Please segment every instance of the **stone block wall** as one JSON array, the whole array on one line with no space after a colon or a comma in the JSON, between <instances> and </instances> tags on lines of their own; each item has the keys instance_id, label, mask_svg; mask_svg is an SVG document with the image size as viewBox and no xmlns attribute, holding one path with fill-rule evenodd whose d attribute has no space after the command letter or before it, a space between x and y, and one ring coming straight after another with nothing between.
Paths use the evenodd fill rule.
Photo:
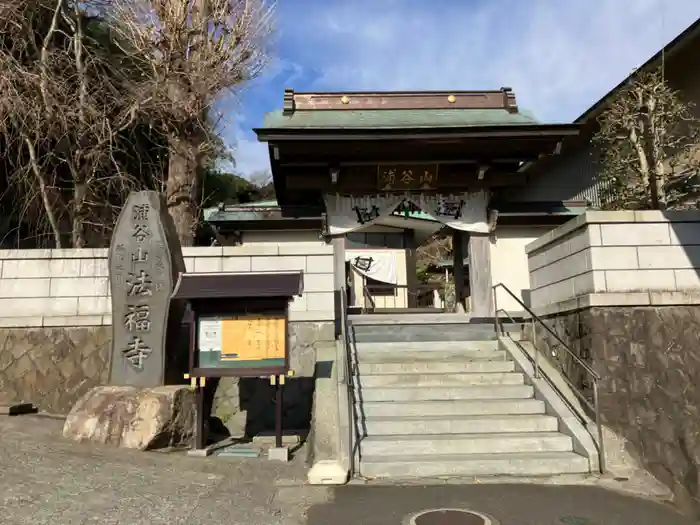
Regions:
<instances>
[{"instance_id":1,"label":"stone block wall","mask_svg":"<svg viewBox=\"0 0 700 525\"><path fill-rule=\"evenodd\" d=\"M77 399L92 387L107 381L111 332L111 306L106 249L71 250L0 250L0 397L34 402L43 410L54 413L66 413ZM308 419L312 394L316 345L332 342L334 338L334 246L319 240L316 232L276 232L235 247L199 247L183 249L188 272L255 272L300 270L304 272L304 293L290 304L291 362L297 377L288 390L285 402L293 422L301 424ZM249 392L247 402L239 399L237 386L227 379L216 396L215 411L233 433L241 431L245 425L242 421L251 407L254 412L270 401L258 387Z\"/></svg>"},{"instance_id":2,"label":"stone block wall","mask_svg":"<svg viewBox=\"0 0 700 525\"><path fill-rule=\"evenodd\" d=\"M621 212L588 212L539 238L527 247L533 308L575 355L592 366L600 376L599 397L603 422L624 439L629 450L652 475L672 489L677 505L687 513L700 517L700 212L625 211ZM537 323L533 340L542 356L546 357L592 402L593 380L566 351L560 342Z\"/></svg>"},{"instance_id":3,"label":"stone block wall","mask_svg":"<svg viewBox=\"0 0 700 525\"><path fill-rule=\"evenodd\" d=\"M604 424L625 439L628 450L649 472L673 491L676 505L687 514L700 518L700 306L686 306L636 307L595 307L560 313L547 318L546 322L578 356L591 365L601 377L600 390L600 406ZM537 333L537 348L555 363L586 396L592 399L592 381L545 330L539 329Z\"/></svg>"},{"instance_id":4,"label":"stone block wall","mask_svg":"<svg viewBox=\"0 0 700 525\"><path fill-rule=\"evenodd\" d=\"M669 292L700 291L700 212L623 211L619 212L588 212L547 233L527 246L532 306L542 312L571 308L566 303L584 296L589 303L579 305L638 305L674 302ZM682 294L674 300L685 300Z\"/></svg>"}]
</instances>

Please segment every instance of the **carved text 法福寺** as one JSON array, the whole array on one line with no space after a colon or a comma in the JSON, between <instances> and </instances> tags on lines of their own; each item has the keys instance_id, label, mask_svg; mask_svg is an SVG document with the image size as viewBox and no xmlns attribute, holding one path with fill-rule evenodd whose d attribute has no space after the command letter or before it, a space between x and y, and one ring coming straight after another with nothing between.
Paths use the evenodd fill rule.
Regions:
<instances>
[{"instance_id":1,"label":"carved text \u6cd5\u798f\u5bfa","mask_svg":"<svg viewBox=\"0 0 700 525\"><path fill-rule=\"evenodd\" d=\"M132 336L126 347L122 352L124 356L135 369L142 370L146 360L151 353L153 351L140 336Z\"/></svg>"},{"instance_id":2,"label":"carved text \u6cd5\u798f\u5bfa","mask_svg":"<svg viewBox=\"0 0 700 525\"><path fill-rule=\"evenodd\" d=\"M137 370L143 370L145 360L153 352L146 339L151 329L151 308L147 298L152 297L155 286L147 268L143 269L143 265L149 262L149 252L143 244L151 235L149 224L150 205L146 204L133 206L131 211L132 235L137 244L135 250L130 254L131 270L127 275L126 282L126 310L123 321L124 327L129 336L126 346L122 351L123 357Z\"/></svg>"},{"instance_id":3,"label":"carved text \u6cd5\u798f\u5bfa","mask_svg":"<svg viewBox=\"0 0 700 525\"><path fill-rule=\"evenodd\" d=\"M124 317L124 324L129 332L149 332L151 327L150 314L150 305L146 304L137 304L135 305L127 305L127 311Z\"/></svg>"}]
</instances>

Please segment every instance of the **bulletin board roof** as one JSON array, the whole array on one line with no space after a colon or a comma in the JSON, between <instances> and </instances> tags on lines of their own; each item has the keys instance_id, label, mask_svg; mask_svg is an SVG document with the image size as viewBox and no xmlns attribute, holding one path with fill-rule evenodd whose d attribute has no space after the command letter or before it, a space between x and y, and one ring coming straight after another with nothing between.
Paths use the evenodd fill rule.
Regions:
<instances>
[{"instance_id":1,"label":"bulletin board roof","mask_svg":"<svg viewBox=\"0 0 700 525\"><path fill-rule=\"evenodd\" d=\"M303 272L298 272L265 272L261 273L181 273L171 298L188 300L197 299L253 298L290 297L302 295L303 289Z\"/></svg>"}]
</instances>

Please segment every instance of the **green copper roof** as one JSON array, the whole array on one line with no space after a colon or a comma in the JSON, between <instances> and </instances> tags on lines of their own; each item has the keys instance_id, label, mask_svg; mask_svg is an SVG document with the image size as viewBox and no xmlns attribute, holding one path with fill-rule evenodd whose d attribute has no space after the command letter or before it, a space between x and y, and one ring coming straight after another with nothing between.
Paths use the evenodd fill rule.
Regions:
<instances>
[{"instance_id":1,"label":"green copper roof","mask_svg":"<svg viewBox=\"0 0 700 525\"><path fill-rule=\"evenodd\" d=\"M535 125L540 124L529 111L523 111L512 113L502 109L425 109L393 110L301 110L285 116L281 110L270 112L265 115L263 129L348 129L379 128L390 129L413 128L437 128L491 126Z\"/></svg>"},{"instance_id":2,"label":"green copper roof","mask_svg":"<svg viewBox=\"0 0 700 525\"><path fill-rule=\"evenodd\" d=\"M226 207L222 210L217 207L208 208L203 210L204 219L208 222L229 221L244 221L259 220L265 218L265 213L260 211L245 211L244 208L277 208L278 204L276 200L269 200L235 205ZM430 215L421 211L408 212L407 218L429 221L436 221L436 219ZM394 212L394 216L406 217L405 212Z\"/></svg>"}]
</instances>

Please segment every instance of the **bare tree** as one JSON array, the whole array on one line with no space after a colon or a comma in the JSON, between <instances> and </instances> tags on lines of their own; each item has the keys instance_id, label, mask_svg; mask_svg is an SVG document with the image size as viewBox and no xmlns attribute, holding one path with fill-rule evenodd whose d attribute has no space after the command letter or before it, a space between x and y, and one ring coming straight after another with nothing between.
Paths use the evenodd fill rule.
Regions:
<instances>
[{"instance_id":1,"label":"bare tree","mask_svg":"<svg viewBox=\"0 0 700 525\"><path fill-rule=\"evenodd\" d=\"M417 248L416 252L417 258L417 265L420 267L437 266L451 256L453 250L452 243L452 236L440 232L435 234L423 244Z\"/></svg>"},{"instance_id":2,"label":"bare tree","mask_svg":"<svg viewBox=\"0 0 700 525\"><path fill-rule=\"evenodd\" d=\"M128 53L142 55L144 62L142 91L142 108L151 125L167 137L169 162L165 189L167 205L182 245L189 245L193 242L201 195L200 169L204 159L217 147L211 119L215 102L223 95L237 92L246 83L260 74L267 62L267 45L272 26L273 7L262 0L112 0L113 23L119 34L119 41L128 47Z\"/></svg>"},{"instance_id":3,"label":"bare tree","mask_svg":"<svg viewBox=\"0 0 700 525\"><path fill-rule=\"evenodd\" d=\"M140 100L128 64L130 57L123 55L117 59L110 51L110 34L87 12L103 9L99 1L76 2L67 0L0 0L0 135L6 156L13 155L5 164L10 167L10 183L23 189L16 193L24 201L20 205L44 220L56 247L72 246L80 248L87 245L90 234L104 237L110 230L126 194L142 183L134 174L124 172L119 158L121 145L132 139L127 132L134 128Z\"/></svg>"},{"instance_id":4,"label":"bare tree","mask_svg":"<svg viewBox=\"0 0 700 525\"><path fill-rule=\"evenodd\" d=\"M698 169L700 138L700 122L693 112L693 104L683 101L677 92L669 87L661 71L651 71L638 74L622 89L599 119L600 128L592 140L600 152L600 171L598 177L601 200L605 209L681 209L695 206L699 194Z\"/></svg>"}]
</instances>

